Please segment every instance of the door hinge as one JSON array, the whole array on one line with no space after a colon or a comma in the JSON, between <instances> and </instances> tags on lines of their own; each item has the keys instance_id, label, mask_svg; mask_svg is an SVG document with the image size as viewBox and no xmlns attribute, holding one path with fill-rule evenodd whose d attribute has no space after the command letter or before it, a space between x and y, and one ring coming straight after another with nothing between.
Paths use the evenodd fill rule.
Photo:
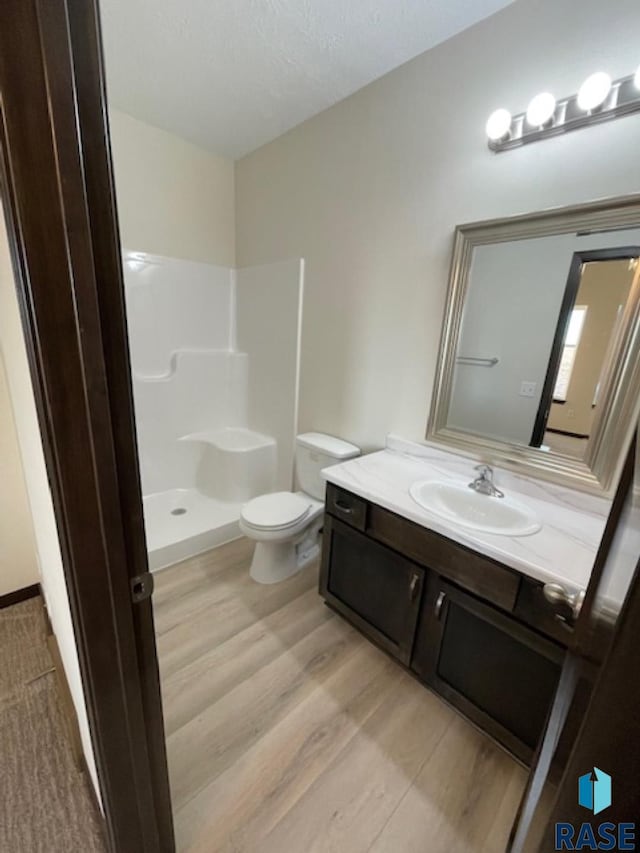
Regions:
<instances>
[{"instance_id":1,"label":"door hinge","mask_svg":"<svg viewBox=\"0 0 640 853\"><path fill-rule=\"evenodd\" d=\"M133 603L139 603L151 597L154 587L153 575L149 572L132 577L130 581L132 599Z\"/></svg>"}]
</instances>

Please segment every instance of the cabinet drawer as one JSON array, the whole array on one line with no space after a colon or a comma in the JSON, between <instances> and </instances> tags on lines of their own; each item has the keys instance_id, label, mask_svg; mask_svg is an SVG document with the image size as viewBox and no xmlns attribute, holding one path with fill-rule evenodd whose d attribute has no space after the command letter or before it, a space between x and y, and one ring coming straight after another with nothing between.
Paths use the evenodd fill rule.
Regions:
<instances>
[{"instance_id":1,"label":"cabinet drawer","mask_svg":"<svg viewBox=\"0 0 640 853\"><path fill-rule=\"evenodd\" d=\"M338 518L342 521L361 531L365 531L367 520L367 501L328 482L326 493L326 511Z\"/></svg>"},{"instance_id":2,"label":"cabinet drawer","mask_svg":"<svg viewBox=\"0 0 640 853\"><path fill-rule=\"evenodd\" d=\"M377 540L386 544L463 587L507 611L512 611L516 603L520 582L520 575L501 565L436 533L373 504L369 507L368 534Z\"/></svg>"}]
</instances>

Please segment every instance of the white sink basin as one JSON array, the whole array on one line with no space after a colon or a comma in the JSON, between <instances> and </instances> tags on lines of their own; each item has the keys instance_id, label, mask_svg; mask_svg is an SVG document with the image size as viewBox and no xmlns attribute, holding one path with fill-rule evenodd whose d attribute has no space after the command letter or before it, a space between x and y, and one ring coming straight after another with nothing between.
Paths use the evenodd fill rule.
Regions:
<instances>
[{"instance_id":1,"label":"white sink basin","mask_svg":"<svg viewBox=\"0 0 640 853\"><path fill-rule=\"evenodd\" d=\"M421 507L457 525L480 532L511 536L523 536L532 534L540 530L541 526L536 517L527 507L507 496L500 498L480 494L465 486L447 482L429 480L414 483L409 490L412 497Z\"/></svg>"}]
</instances>

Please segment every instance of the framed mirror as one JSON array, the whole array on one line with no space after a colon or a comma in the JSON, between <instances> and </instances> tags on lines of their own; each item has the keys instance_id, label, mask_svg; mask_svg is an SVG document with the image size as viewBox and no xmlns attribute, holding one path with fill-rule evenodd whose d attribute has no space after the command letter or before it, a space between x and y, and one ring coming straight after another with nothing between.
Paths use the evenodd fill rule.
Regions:
<instances>
[{"instance_id":1,"label":"framed mirror","mask_svg":"<svg viewBox=\"0 0 640 853\"><path fill-rule=\"evenodd\" d=\"M597 493L608 492L615 481L640 410L640 194L502 219L462 225L456 229L449 287L427 439L528 474Z\"/></svg>"}]
</instances>

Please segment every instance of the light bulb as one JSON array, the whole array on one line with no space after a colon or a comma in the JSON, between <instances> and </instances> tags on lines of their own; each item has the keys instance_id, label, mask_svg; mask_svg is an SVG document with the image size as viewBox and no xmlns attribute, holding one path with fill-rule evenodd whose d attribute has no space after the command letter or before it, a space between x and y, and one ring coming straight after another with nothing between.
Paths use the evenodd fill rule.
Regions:
<instances>
[{"instance_id":1,"label":"light bulb","mask_svg":"<svg viewBox=\"0 0 640 853\"><path fill-rule=\"evenodd\" d=\"M542 127L548 123L552 118L555 112L556 104L556 100L554 96L547 92L536 95L529 104L526 115L527 123L534 127Z\"/></svg>"},{"instance_id":2,"label":"light bulb","mask_svg":"<svg viewBox=\"0 0 640 853\"><path fill-rule=\"evenodd\" d=\"M489 139L493 141L500 141L508 135L511 125L511 113L507 110L502 108L494 111L490 116L486 125L486 132Z\"/></svg>"},{"instance_id":3,"label":"light bulb","mask_svg":"<svg viewBox=\"0 0 640 853\"><path fill-rule=\"evenodd\" d=\"M612 82L610 76L604 72L596 72L587 78L581 87L578 93L577 100L578 107L585 111L591 111L601 106L605 101L610 91Z\"/></svg>"},{"instance_id":4,"label":"light bulb","mask_svg":"<svg viewBox=\"0 0 640 853\"><path fill-rule=\"evenodd\" d=\"M640 90L640 65L636 71L634 79L634 84L636 89Z\"/></svg>"}]
</instances>

